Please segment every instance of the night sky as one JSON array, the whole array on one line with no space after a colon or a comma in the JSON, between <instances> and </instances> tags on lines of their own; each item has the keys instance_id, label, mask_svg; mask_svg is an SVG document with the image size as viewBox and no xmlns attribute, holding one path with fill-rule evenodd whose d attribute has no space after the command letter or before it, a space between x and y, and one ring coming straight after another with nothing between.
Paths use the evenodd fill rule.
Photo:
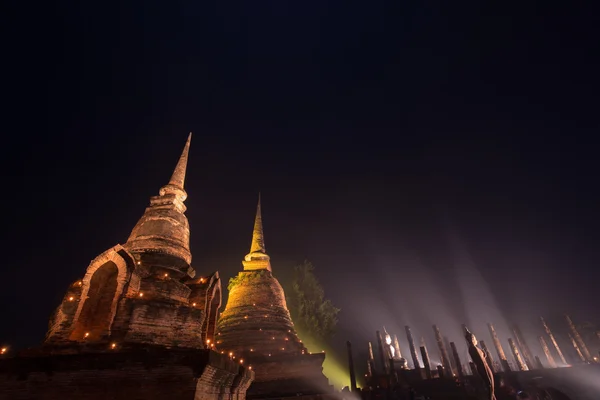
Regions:
<instances>
[{"instance_id":1,"label":"night sky","mask_svg":"<svg viewBox=\"0 0 600 400\"><path fill-rule=\"evenodd\" d=\"M241 261L249 249L258 191L262 193L266 244L276 276L285 282L294 264L311 259L328 296L342 309L337 339L364 345L383 324L405 338L400 328L409 323L426 336L435 322L448 332L466 321L485 336L479 321L535 323L540 314L553 319L568 311L576 321L600 322L598 248L600 219L598 177L599 90L598 23L595 11L563 2L350 1L142 1L119 2L57 2L20 9L6 8L2 88L3 251L0 340L21 348L41 343L49 318L70 283L83 276L89 261L115 244L124 242L152 196L168 181L189 131L193 132L186 186L193 264L201 275L218 270L225 282L242 268Z\"/></svg>"}]
</instances>

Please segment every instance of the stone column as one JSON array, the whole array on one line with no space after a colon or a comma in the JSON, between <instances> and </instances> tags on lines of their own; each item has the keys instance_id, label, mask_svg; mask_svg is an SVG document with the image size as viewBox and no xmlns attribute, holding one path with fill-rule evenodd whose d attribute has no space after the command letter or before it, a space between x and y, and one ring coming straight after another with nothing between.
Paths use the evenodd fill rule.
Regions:
<instances>
[{"instance_id":1,"label":"stone column","mask_svg":"<svg viewBox=\"0 0 600 400\"><path fill-rule=\"evenodd\" d=\"M420 350L422 357L423 362L426 375L427 379L431 379L432 378L432 374L429 357L427 351L426 346L420 346Z\"/></svg>"},{"instance_id":2,"label":"stone column","mask_svg":"<svg viewBox=\"0 0 600 400\"><path fill-rule=\"evenodd\" d=\"M371 342L368 342L368 348L369 354L368 367L370 376L372 376L376 374L376 370L375 366L374 355Z\"/></svg>"},{"instance_id":3,"label":"stone column","mask_svg":"<svg viewBox=\"0 0 600 400\"><path fill-rule=\"evenodd\" d=\"M519 371L524 371L528 370L528 369L520 355L516 345L512 338L508 339L509 346L513 355L517 367Z\"/></svg>"},{"instance_id":4,"label":"stone column","mask_svg":"<svg viewBox=\"0 0 600 400\"><path fill-rule=\"evenodd\" d=\"M356 392L357 387L356 384L355 368L354 367L352 351L351 342L347 340L348 361L350 377L351 389L352 392Z\"/></svg>"},{"instance_id":5,"label":"stone column","mask_svg":"<svg viewBox=\"0 0 600 400\"><path fill-rule=\"evenodd\" d=\"M433 329L435 334L436 341L440 352L441 361L444 368L449 374L453 373L450 363L449 355L443 341L443 338L439 329L436 325L433 325Z\"/></svg>"},{"instance_id":6,"label":"stone column","mask_svg":"<svg viewBox=\"0 0 600 400\"><path fill-rule=\"evenodd\" d=\"M563 364L568 364L552 332L549 327L546 323L542 316L540 318L542 323L545 329L545 330L554 346L558 354L560 359Z\"/></svg>"},{"instance_id":7,"label":"stone column","mask_svg":"<svg viewBox=\"0 0 600 400\"><path fill-rule=\"evenodd\" d=\"M380 331L376 331L376 333L378 344L378 350L380 359L384 374L388 374L389 372L388 363L386 362L387 358L385 355L385 351L383 345L383 340Z\"/></svg>"},{"instance_id":8,"label":"stone column","mask_svg":"<svg viewBox=\"0 0 600 400\"><path fill-rule=\"evenodd\" d=\"M455 361L457 373L457 375L461 381L464 377L464 373L459 355L456 346L454 342L450 342L450 345L453 356Z\"/></svg>"},{"instance_id":9,"label":"stone column","mask_svg":"<svg viewBox=\"0 0 600 400\"><path fill-rule=\"evenodd\" d=\"M552 368L556 368L558 366L557 365L553 357L545 340L542 336L539 336L538 339L543 350L550 367Z\"/></svg>"},{"instance_id":10,"label":"stone column","mask_svg":"<svg viewBox=\"0 0 600 400\"><path fill-rule=\"evenodd\" d=\"M400 349L398 337L395 333L393 336L393 343L395 351L395 358L398 359L402 358L401 350Z\"/></svg>"},{"instance_id":11,"label":"stone column","mask_svg":"<svg viewBox=\"0 0 600 400\"><path fill-rule=\"evenodd\" d=\"M566 320L570 330L573 338L575 342L578 346L579 350L585 359L584 361L590 362L590 363L594 361L586 345L571 319L568 315L565 315Z\"/></svg>"},{"instance_id":12,"label":"stone column","mask_svg":"<svg viewBox=\"0 0 600 400\"><path fill-rule=\"evenodd\" d=\"M544 369L543 364L542 365L541 361L538 356L535 356L534 359L535 359L535 363L536 367L540 369Z\"/></svg>"},{"instance_id":13,"label":"stone column","mask_svg":"<svg viewBox=\"0 0 600 400\"><path fill-rule=\"evenodd\" d=\"M416 349L413 337L409 326L405 326L406 333L407 335L407 339L409 343L409 347L411 355L412 360L414 365L414 369L419 370L420 370L420 366Z\"/></svg>"},{"instance_id":14,"label":"stone column","mask_svg":"<svg viewBox=\"0 0 600 400\"><path fill-rule=\"evenodd\" d=\"M573 336L569 333L568 336L577 354L579 359L578 361L580 361L584 363L586 362L586 360L580 348L579 347L577 342Z\"/></svg>"},{"instance_id":15,"label":"stone column","mask_svg":"<svg viewBox=\"0 0 600 400\"><path fill-rule=\"evenodd\" d=\"M506 358L504 351L501 345L500 341L492 324L488 323L488 327L495 347L503 370L506 372L510 372L511 370Z\"/></svg>"},{"instance_id":16,"label":"stone column","mask_svg":"<svg viewBox=\"0 0 600 400\"><path fill-rule=\"evenodd\" d=\"M486 356L488 363L493 373L500 372L496 370L496 366L494 364L494 360L484 341L482 339L479 343L481 348L484 352Z\"/></svg>"},{"instance_id":17,"label":"stone column","mask_svg":"<svg viewBox=\"0 0 600 400\"><path fill-rule=\"evenodd\" d=\"M517 324L514 324L513 329L513 334L514 332L516 342L522 354L526 364L529 369L534 369L534 360L532 354L529 347L526 342L524 337L521 332Z\"/></svg>"},{"instance_id":18,"label":"stone column","mask_svg":"<svg viewBox=\"0 0 600 400\"><path fill-rule=\"evenodd\" d=\"M370 378L374 376L373 375L374 372L372 368L371 362L368 359L367 364L367 372L366 377Z\"/></svg>"},{"instance_id":19,"label":"stone column","mask_svg":"<svg viewBox=\"0 0 600 400\"><path fill-rule=\"evenodd\" d=\"M455 361L455 360L452 354L452 350L450 344L450 342L447 336L444 336L443 339L445 348L448 352L450 365L452 369L451 370L452 373L455 377L457 374L457 367Z\"/></svg>"}]
</instances>

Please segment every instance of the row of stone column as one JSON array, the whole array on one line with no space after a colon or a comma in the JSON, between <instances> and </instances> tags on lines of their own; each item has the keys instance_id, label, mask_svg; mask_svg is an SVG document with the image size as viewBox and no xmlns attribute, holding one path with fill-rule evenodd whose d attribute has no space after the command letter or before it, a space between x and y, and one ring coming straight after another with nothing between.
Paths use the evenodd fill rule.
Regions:
<instances>
[{"instance_id":1,"label":"row of stone column","mask_svg":"<svg viewBox=\"0 0 600 400\"><path fill-rule=\"evenodd\" d=\"M514 337L508 339L508 344L514 360L515 370L522 371L544 368L539 356L534 356L518 326L514 325L512 331ZM443 375L443 370L462 379L465 373L455 343L442 336L439 327L432 325L442 364L442 370L438 367L439 375ZM389 335L384 328L385 338L380 331L376 332L379 356L383 369L382 374L390 374L393 370L393 359L404 360L401 355L397 335L393 336L393 345ZM498 364L496 364L487 346L483 340L479 341L479 345L485 354L490 366L494 372L508 372L512 370L500 341L493 325L488 323L488 329L498 357ZM418 354L420 352L426 379L434 377L427 348L423 338L418 350L409 326L405 326L410 354L415 370L421 370ZM595 362L581 336L569 316L565 316L570 332L568 336L581 362L591 363ZM541 318L542 325L561 362L566 366L567 362L555 337L545 320ZM557 364L544 337L540 335L538 338L548 364L552 368L556 368ZM368 376L375 375L375 361L371 342L369 342ZM448 348L450 348L452 357L449 356Z\"/></svg>"}]
</instances>

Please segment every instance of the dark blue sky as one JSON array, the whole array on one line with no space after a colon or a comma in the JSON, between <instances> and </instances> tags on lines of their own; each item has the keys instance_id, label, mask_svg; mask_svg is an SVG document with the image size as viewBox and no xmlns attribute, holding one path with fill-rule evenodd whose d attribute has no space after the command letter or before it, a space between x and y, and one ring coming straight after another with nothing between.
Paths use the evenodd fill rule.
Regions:
<instances>
[{"instance_id":1,"label":"dark blue sky","mask_svg":"<svg viewBox=\"0 0 600 400\"><path fill-rule=\"evenodd\" d=\"M168 179L189 130L194 132L187 183L194 266L202 273L218 270L226 280L241 269L241 259L248 250L257 193L262 190L266 241L276 275L285 280L291 266L305 258L312 260L329 296L341 307L340 338L364 342L380 324L424 326L443 318L442 327L487 317L464 283L483 285L506 320L533 321L541 314L555 317L567 311L580 320L598 321L598 173L598 23L595 11L560 2L433 2L373 1L149 2L57 2L20 9L8 7L5 17L3 98L4 242L1 340L28 346L41 342L48 319L69 283L81 276L90 260L110 246L124 242L148 201Z\"/></svg>"}]
</instances>

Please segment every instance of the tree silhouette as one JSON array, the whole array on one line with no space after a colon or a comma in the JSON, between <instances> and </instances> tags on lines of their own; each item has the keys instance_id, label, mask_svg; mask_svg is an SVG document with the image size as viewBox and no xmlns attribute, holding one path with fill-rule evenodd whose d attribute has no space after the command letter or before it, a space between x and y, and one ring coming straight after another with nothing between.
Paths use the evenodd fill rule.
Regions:
<instances>
[{"instance_id":1,"label":"tree silhouette","mask_svg":"<svg viewBox=\"0 0 600 400\"><path fill-rule=\"evenodd\" d=\"M337 316L340 310L333 305L330 300L325 298L324 290L314 273L314 266L306 259L302 264L295 266L291 287L287 292L288 307L297 330L310 338L311 342L324 343L333 336L338 321Z\"/></svg>"}]
</instances>

